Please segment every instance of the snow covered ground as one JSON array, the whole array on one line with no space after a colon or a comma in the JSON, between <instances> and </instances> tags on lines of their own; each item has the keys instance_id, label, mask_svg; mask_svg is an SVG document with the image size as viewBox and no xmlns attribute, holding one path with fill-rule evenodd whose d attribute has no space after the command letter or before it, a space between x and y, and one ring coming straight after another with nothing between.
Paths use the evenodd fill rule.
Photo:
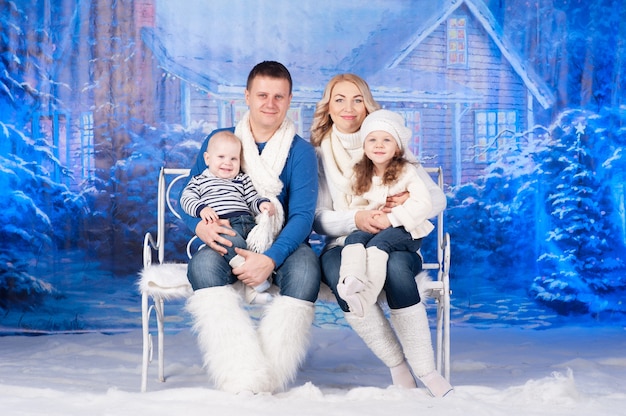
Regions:
<instances>
[{"instance_id":1,"label":"snow covered ground","mask_svg":"<svg viewBox=\"0 0 626 416\"><path fill-rule=\"evenodd\" d=\"M212 390L207 381L193 335L184 327L166 336L166 383L156 382L156 362L151 366L147 393L140 393L141 331L109 333L58 334L41 336L0 336L0 414L5 415L199 415L395 415L429 414L438 416L459 415L626 415L626 328L620 325L591 327L566 326L542 330L505 326L480 329L473 325L456 323L452 333L452 382L457 387L454 396L441 399L430 398L423 388L409 391L390 387L388 372L348 327L314 328L309 355L293 386L286 392L274 395L234 395Z\"/></svg>"}]
</instances>

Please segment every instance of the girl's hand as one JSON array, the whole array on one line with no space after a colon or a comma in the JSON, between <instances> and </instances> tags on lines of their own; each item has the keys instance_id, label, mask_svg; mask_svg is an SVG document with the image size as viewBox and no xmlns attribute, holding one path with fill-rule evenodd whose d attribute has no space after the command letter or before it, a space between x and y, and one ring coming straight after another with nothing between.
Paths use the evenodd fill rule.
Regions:
<instances>
[{"instance_id":1,"label":"girl's hand","mask_svg":"<svg viewBox=\"0 0 626 416\"><path fill-rule=\"evenodd\" d=\"M360 210L355 215L355 223L358 229L373 234L375 234L384 229L389 227L379 220L380 216L386 214L382 211L378 210Z\"/></svg>"}]
</instances>

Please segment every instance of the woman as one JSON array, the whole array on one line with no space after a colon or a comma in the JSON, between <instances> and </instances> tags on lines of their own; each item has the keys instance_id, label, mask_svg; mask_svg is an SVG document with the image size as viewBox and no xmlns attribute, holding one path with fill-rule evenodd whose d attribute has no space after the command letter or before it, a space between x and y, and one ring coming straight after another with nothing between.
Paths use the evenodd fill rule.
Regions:
<instances>
[{"instance_id":1,"label":"woman","mask_svg":"<svg viewBox=\"0 0 626 416\"><path fill-rule=\"evenodd\" d=\"M323 280L332 290L347 321L373 352L389 367L394 385L409 388L416 388L414 375L425 385L433 396L442 397L452 391L452 387L435 369L434 356L427 316L418 292L415 277L421 270L421 259L416 252L396 251L390 254L384 287L395 333L378 304L368 306L360 317L350 311L348 305L337 294L342 246L346 236L357 229L374 234L386 227L376 220L377 210L352 210L340 208L350 205L352 166L364 156L359 132L362 122L368 114L380 108L374 99L366 82L358 76L351 74L341 74L332 78L325 88L322 99L317 104L312 125L311 143L316 147L319 163L319 192L314 224L314 231L328 237L328 244L321 258ZM417 171L431 193L433 209L428 218L435 216L446 207L445 195L420 166ZM389 208L405 201L406 195L398 195L388 199Z\"/></svg>"}]
</instances>

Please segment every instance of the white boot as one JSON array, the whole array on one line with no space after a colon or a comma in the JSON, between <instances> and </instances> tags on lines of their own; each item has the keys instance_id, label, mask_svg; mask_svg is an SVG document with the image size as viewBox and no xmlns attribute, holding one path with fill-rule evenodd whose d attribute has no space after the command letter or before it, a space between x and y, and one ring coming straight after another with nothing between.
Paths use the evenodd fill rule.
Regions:
<instances>
[{"instance_id":1,"label":"white boot","mask_svg":"<svg viewBox=\"0 0 626 416\"><path fill-rule=\"evenodd\" d=\"M265 291L270 288L271 284L269 280L267 280L255 287L245 286L244 291L244 297L247 303L252 304L266 304L272 301L274 297L269 293ZM237 253L229 262L229 264L233 269L239 267L245 264L245 258Z\"/></svg>"},{"instance_id":2,"label":"white boot","mask_svg":"<svg viewBox=\"0 0 626 416\"><path fill-rule=\"evenodd\" d=\"M308 347L310 330L314 317L314 303L286 296L277 296L271 304L265 308L258 331L262 348L270 368L272 386L271 391L283 391L289 382L294 380L300 365L305 359Z\"/></svg>"},{"instance_id":3,"label":"white boot","mask_svg":"<svg viewBox=\"0 0 626 416\"><path fill-rule=\"evenodd\" d=\"M417 304L403 309L391 309L391 320L395 330L414 375L420 380L434 397L442 397L451 392L453 388L448 381L437 372L435 368L434 354L427 315L424 305L421 302Z\"/></svg>"},{"instance_id":4,"label":"white boot","mask_svg":"<svg viewBox=\"0 0 626 416\"><path fill-rule=\"evenodd\" d=\"M338 295L348 304L350 311L354 313L358 316L363 316L365 308L376 303L379 295L383 288L386 279L387 271L387 263L389 254L375 247L368 247L365 251L366 259L365 263L366 269L364 277L361 278L363 285L356 285L355 282L350 280L350 276L346 277L344 284L338 284L337 289ZM352 246L346 246L342 251L342 266L344 262L343 256L345 249Z\"/></svg>"},{"instance_id":5,"label":"white boot","mask_svg":"<svg viewBox=\"0 0 626 416\"><path fill-rule=\"evenodd\" d=\"M342 248L341 255L341 263L339 271L339 283L341 283L349 276L354 277L360 280L364 279L366 268L366 250L363 244L348 244Z\"/></svg>"},{"instance_id":6,"label":"white boot","mask_svg":"<svg viewBox=\"0 0 626 416\"><path fill-rule=\"evenodd\" d=\"M274 299L273 295L265 291L270 286L269 281L266 280L265 282L258 286L252 287L245 285L244 290L244 298L248 304L255 304L264 305L269 303ZM265 287L265 289L262 288Z\"/></svg>"},{"instance_id":7,"label":"white boot","mask_svg":"<svg viewBox=\"0 0 626 416\"><path fill-rule=\"evenodd\" d=\"M406 388L415 388L416 384L406 363L404 355L401 347L396 336L382 310L378 304L367 306L363 317L360 317L352 313L345 313L345 318L352 328L361 338L370 349L390 370L392 379L394 385Z\"/></svg>"},{"instance_id":8,"label":"white boot","mask_svg":"<svg viewBox=\"0 0 626 416\"><path fill-rule=\"evenodd\" d=\"M187 301L186 308L193 318L193 330L197 336L200 349L203 355L203 361L217 389L229 392L237 393L247 391L256 393L270 391L269 380L269 370L267 362L262 350L252 321L247 313L240 304L241 298L231 285L197 290Z\"/></svg>"}]
</instances>

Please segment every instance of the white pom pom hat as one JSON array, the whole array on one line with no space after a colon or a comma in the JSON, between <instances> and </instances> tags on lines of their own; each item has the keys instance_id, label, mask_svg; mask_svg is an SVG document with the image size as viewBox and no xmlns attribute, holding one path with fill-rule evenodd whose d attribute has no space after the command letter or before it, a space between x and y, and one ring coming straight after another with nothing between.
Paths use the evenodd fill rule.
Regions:
<instances>
[{"instance_id":1,"label":"white pom pom hat","mask_svg":"<svg viewBox=\"0 0 626 416\"><path fill-rule=\"evenodd\" d=\"M412 136L411 130L405 126L405 121L401 114L389 110L381 109L369 114L363 121L360 131L361 142L363 143L368 135L374 131L384 131L390 134L396 141L401 150L406 151L407 149L408 143Z\"/></svg>"}]
</instances>

